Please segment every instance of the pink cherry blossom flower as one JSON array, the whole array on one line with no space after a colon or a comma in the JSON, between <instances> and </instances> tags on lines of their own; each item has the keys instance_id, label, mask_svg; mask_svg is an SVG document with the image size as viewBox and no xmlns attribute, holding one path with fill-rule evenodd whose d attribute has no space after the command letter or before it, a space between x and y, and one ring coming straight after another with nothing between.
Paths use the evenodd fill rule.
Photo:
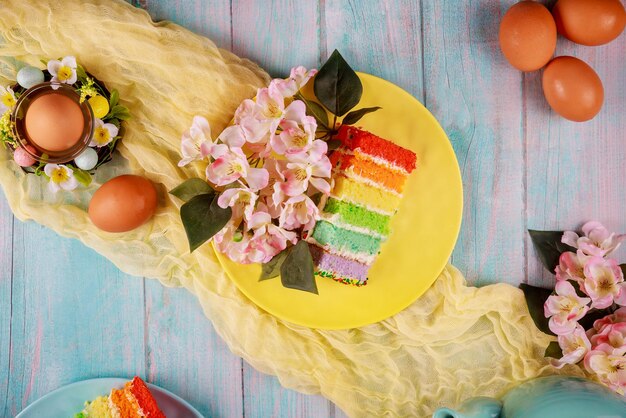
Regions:
<instances>
[{"instance_id":1,"label":"pink cherry blossom flower","mask_svg":"<svg viewBox=\"0 0 626 418\"><path fill-rule=\"evenodd\" d=\"M245 179L249 187L253 190L258 190L264 188L268 182L268 171L262 168L254 168L250 167L246 156L240 148L232 148L222 155L221 155L212 163L207 167L206 171L207 179L211 182L218 186L228 185L241 178Z\"/></svg>"},{"instance_id":2,"label":"pink cherry blossom flower","mask_svg":"<svg viewBox=\"0 0 626 418\"><path fill-rule=\"evenodd\" d=\"M317 69L306 70L306 68L302 66L291 68L290 77L286 79L276 79L272 81L284 97L290 97L295 95L309 80L312 77L317 73Z\"/></svg>"},{"instance_id":3,"label":"pink cherry blossom flower","mask_svg":"<svg viewBox=\"0 0 626 418\"><path fill-rule=\"evenodd\" d=\"M240 221L230 221L227 225L214 236L213 240L219 252L226 255L228 258L237 263L244 264L249 264L248 256L249 252L249 243L251 238L251 234L238 228Z\"/></svg>"},{"instance_id":4,"label":"pink cherry blossom flower","mask_svg":"<svg viewBox=\"0 0 626 418\"><path fill-rule=\"evenodd\" d=\"M585 279L584 272L584 265L587 258L580 250L576 253L572 252L566 252L562 253L559 259L559 265L557 266L555 271L557 280L571 280L578 283L582 283Z\"/></svg>"},{"instance_id":5,"label":"pink cherry blossom flower","mask_svg":"<svg viewBox=\"0 0 626 418\"><path fill-rule=\"evenodd\" d=\"M296 154L292 155L289 163L287 163L287 168L283 173L286 181L280 185L283 192L288 196L296 196L305 192L309 187L309 183L316 189L327 195L330 193L330 183L325 179L330 177L332 166L329 159L326 155L327 145L324 141L316 140L313 144L309 153L305 154Z\"/></svg>"},{"instance_id":6,"label":"pink cherry blossom flower","mask_svg":"<svg viewBox=\"0 0 626 418\"><path fill-rule=\"evenodd\" d=\"M576 327L578 320L585 316L589 309L588 304L592 299L579 297L571 283L567 281L558 281L555 287L556 295L549 296L544 305L544 313L545 317L550 318L549 323L549 329L557 335L563 335L571 333Z\"/></svg>"},{"instance_id":7,"label":"pink cherry blossom flower","mask_svg":"<svg viewBox=\"0 0 626 418\"><path fill-rule=\"evenodd\" d=\"M620 302L626 304L626 290L623 285L624 279L622 271L616 261L612 259L605 259L599 256L594 256L587 261L584 268L585 279L580 288L592 299L592 307L599 309L605 308L611 306L615 300Z\"/></svg>"},{"instance_id":8,"label":"pink cherry blossom flower","mask_svg":"<svg viewBox=\"0 0 626 418\"><path fill-rule=\"evenodd\" d=\"M588 337L591 338L598 333L603 329L605 325L623 322L626 322L626 307L623 307L616 310L613 314L607 315L602 318L595 321L592 328L589 330L587 332Z\"/></svg>"},{"instance_id":9,"label":"pink cherry blossom flower","mask_svg":"<svg viewBox=\"0 0 626 418\"><path fill-rule=\"evenodd\" d=\"M242 127L238 125L231 125L223 130L221 134L218 137L219 140L226 145L231 148L242 148L246 142L245 133Z\"/></svg>"},{"instance_id":10,"label":"pink cherry blossom flower","mask_svg":"<svg viewBox=\"0 0 626 418\"><path fill-rule=\"evenodd\" d=\"M288 242L297 243L297 234L291 231L286 230L273 224L270 214L263 210L265 208L259 207L259 210L252 215L247 227L255 230L249 246L250 251L248 257L253 262L265 263L269 261L277 254L286 248Z\"/></svg>"},{"instance_id":11,"label":"pink cherry blossom flower","mask_svg":"<svg viewBox=\"0 0 626 418\"><path fill-rule=\"evenodd\" d=\"M181 153L183 157L179 162L177 166L182 167L194 161L201 160L212 154L215 156L223 154L228 150L227 146L223 144L219 145L213 142L209 123L206 118L199 116L194 116L191 127L183 135L181 141Z\"/></svg>"},{"instance_id":12,"label":"pink cherry blossom flower","mask_svg":"<svg viewBox=\"0 0 626 418\"><path fill-rule=\"evenodd\" d=\"M622 347L626 348L626 322L618 322L616 323L606 324L595 334L590 339L591 343L595 346L602 344L608 344L617 349Z\"/></svg>"},{"instance_id":13,"label":"pink cherry blossom flower","mask_svg":"<svg viewBox=\"0 0 626 418\"><path fill-rule=\"evenodd\" d=\"M571 246L579 249L584 253L588 255L604 257L619 247L622 241L626 239L626 235L617 235L614 233L609 233L607 229L598 221L590 221L583 225L582 230L584 235L580 237L574 231L566 231L563 236L562 242Z\"/></svg>"},{"instance_id":14,"label":"pink cherry blossom flower","mask_svg":"<svg viewBox=\"0 0 626 418\"><path fill-rule=\"evenodd\" d=\"M606 343L603 343L593 347L585 356L584 361L585 368L591 373L596 374L601 381L606 384L612 389L622 395L625 395L626 387L626 346L616 347Z\"/></svg>"},{"instance_id":15,"label":"pink cherry blossom flower","mask_svg":"<svg viewBox=\"0 0 626 418\"><path fill-rule=\"evenodd\" d=\"M584 357L591 349L591 344L583 328L580 324L577 324L574 330L570 334L560 335L557 337L559 345L563 351L563 355L561 359L552 359L551 364L557 368L561 368L567 364L575 364L581 361Z\"/></svg>"},{"instance_id":16,"label":"pink cherry blossom flower","mask_svg":"<svg viewBox=\"0 0 626 418\"><path fill-rule=\"evenodd\" d=\"M307 196L302 194L290 198L286 201L279 219L279 225L288 230L295 230L303 226L303 231L307 231L313 228L319 215L319 210L313 201Z\"/></svg>"},{"instance_id":17,"label":"pink cherry blossom flower","mask_svg":"<svg viewBox=\"0 0 626 418\"><path fill-rule=\"evenodd\" d=\"M224 191L218 198L218 205L222 208L231 207L233 212L233 218L238 219L245 217L246 220L249 220L255 207L258 197L258 195L250 189L246 187L241 187L237 188L231 188Z\"/></svg>"},{"instance_id":18,"label":"pink cherry blossom flower","mask_svg":"<svg viewBox=\"0 0 626 418\"><path fill-rule=\"evenodd\" d=\"M271 144L274 151L278 154L282 155L286 154L289 155L308 152L312 146L315 139L317 124L314 117L307 116L301 121L302 125L295 121L286 120L281 123L282 132L278 135L274 135L271 140Z\"/></svg>"}]
</instances>

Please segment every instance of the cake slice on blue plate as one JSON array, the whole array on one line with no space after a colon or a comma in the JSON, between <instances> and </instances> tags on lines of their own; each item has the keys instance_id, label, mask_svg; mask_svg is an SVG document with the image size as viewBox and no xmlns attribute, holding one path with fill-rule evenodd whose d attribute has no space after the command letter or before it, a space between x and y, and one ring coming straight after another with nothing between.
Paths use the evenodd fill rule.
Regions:
<instances>
[{"instance_id":1,"label":"cake slice on blue plate","mask_svg":"<svg viewBox=\"0 0 626 418\"><path fill-rule=\"evenodd\" d=\"M366 284L368 271L379 253L381 245L390 234L390 220L398 209L407 178L416 167L416 154L411 151L373 134L355 127L345 125L340 128L337 137L341 142L340 147L332 153L330 159L333 166L333 185L330 195L322 204L321 216L307 240L316 266L316 274L347 284L361 286Z\"/></svg>"}]
</instances>

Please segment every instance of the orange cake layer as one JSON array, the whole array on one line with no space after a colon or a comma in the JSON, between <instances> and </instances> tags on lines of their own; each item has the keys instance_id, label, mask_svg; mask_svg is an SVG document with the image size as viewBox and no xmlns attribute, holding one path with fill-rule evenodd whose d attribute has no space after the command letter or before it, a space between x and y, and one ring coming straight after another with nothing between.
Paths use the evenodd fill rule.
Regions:
<instances>
[{"instance_id":1,"label":"orange cake layer","mask_svg":"<svg viewBox=\"0 0 626 418\"><path fill-rule=\"evenodd\" d=\"M356 150L352 155L338 151L333 152L330 157L330 161L335 168L342 170L349 174L354 174L372 181L397 192L401 194L407 177L406 174L392 168L378 164L373 160L358 150Z\"/></svg>"},{"instance_id":2,"label":"orange cake layer","mask_svg":"<svg viewBox=\"0 0 626 418\"><path fill-rule=\"evenodd\" d=\"M117 408L121 418L136 418L142 415L139 415L139 407L137 403L134 399L130 399L126 394L124 389L113 389L110 396L110 400Z\"/></svg>"}]
</instances>

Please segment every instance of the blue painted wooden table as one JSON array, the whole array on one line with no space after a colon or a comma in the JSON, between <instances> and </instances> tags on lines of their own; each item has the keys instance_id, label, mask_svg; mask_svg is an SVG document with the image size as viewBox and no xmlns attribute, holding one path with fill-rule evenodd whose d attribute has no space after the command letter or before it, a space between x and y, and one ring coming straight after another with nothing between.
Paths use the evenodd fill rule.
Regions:
<instances>
[{"instance_id":1,"label":"blue painted wooden table","mask_svg":"<svg viewBox=\"0 0 626 418\"><path fill-rule=\"evenodd\" d=\"M559 40L557 55L577 55L595 68L605 84L606 98L603 110L593 121L579 124L563 120L550 111L542 96L539 73L522 74L508 66L499 52L497 38L499 18L513 1L480 0L471 2L428 0L325 0L313 1L277 0L142 0L132 2L148 10L155 20L168 19L211 38L219 45L258 62L273 75L284 75L292 65L318 66L335 47L359 70L381 76L403 87L425 104L441 122L456 151L463 176L466 203L462 230L452 259L472 284L481 285L497 282L551 285L552 277L540 270L525 229L574 228L587 219L597 219L625 233L626 171L626 34L607 46L587 48ZM145 376L148 380L186 398L206 416L233 417L324 417L343 416L340 410L321 397L303 395L281 388L276 379L259 373L230 353L206 320L194 298L184 290L163 288L153 280L125 276L106 260L75 241L61 238L36 224L16 222L2 196L0 204L0 417L11 417L48 391L77 380L103 376ZM617 255L624 261L626 250Z\"/></svg>"}]
</instances>

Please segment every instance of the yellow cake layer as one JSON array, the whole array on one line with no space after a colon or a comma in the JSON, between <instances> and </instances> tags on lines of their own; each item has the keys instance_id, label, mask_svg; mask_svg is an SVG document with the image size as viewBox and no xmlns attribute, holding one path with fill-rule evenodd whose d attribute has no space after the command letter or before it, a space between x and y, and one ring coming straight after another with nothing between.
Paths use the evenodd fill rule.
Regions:
<instances>
[{"instance_id":1,"label":"yellow cake layer","mask_svg":"<svg viewBox=\"0 0 626 418\"><path fill-rule=\"evenodd\" d=\"M341 200L344 200L364 206L371 210L374 210L388 214L395 213L400 203L401 196L393 194L380 188L376 188L367 184L339 175L335 177L335 184L330 194Z\"/></svg>"}]
</instances>

